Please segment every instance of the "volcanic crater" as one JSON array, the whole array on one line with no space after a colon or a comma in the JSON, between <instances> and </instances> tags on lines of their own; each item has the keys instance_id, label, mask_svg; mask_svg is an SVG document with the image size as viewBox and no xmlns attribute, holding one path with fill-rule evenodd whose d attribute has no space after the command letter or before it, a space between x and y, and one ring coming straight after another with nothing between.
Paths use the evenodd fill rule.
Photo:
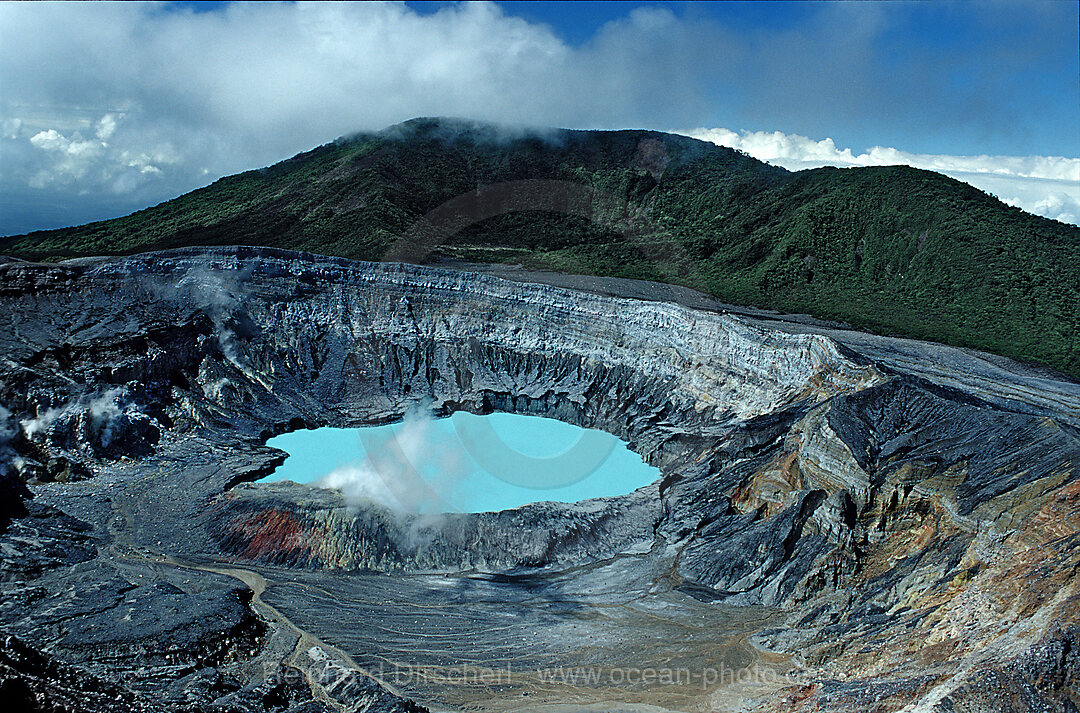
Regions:
<instances>
[{"instance_id":1,"label":"volcanic crater","mask_svg":"<svg viewBox=\"0 0 1080 713\"><path fill-rule=\"evenodd\" d=\"M1080 548L1080 384L986 354L742 310L672 287L611 279L559 287L559 278L344 260L270 248L214 247L46 264L11 261L0 266L2 445L6 463L0 583L5 638L0 653L4 695L27 706L47 700L54 710L359 711L484 710L544 711L888 710L1039 711L1076 710ZM389 424L419 405L443 416L459 411L545 416L614 434L663 473L661 480L623 496L572 503L539 502L507 511L418 516L346 501L339 492L286 483L256 483L286 457L265 441L291 429Z\"/></svg>"}]
</instances>

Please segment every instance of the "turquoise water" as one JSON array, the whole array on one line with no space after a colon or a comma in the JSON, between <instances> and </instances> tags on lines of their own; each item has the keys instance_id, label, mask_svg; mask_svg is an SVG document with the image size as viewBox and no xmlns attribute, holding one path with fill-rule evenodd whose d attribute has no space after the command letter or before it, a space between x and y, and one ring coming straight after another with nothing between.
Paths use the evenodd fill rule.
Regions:
<instances>
[{"instance_id":1,"label":"turquoise water","mask_svg":"<svg viewBox=\"0 0 1080 713\"><path fill-rule=\"evenodd\" d=\"M421 513L497 511L539 501L577 502L585 499L625 494L659 479L661 473L627 448L625 443L605 432L580 428L553 419L500 413L482 416L459 412L441 420L412 414L397 424L355 429L325 428L292 432L271 438L267 444L290 453L288 460L263 481L287 480L340 489L349 501L375 500L395 509Z\"/></svg>"}]
</instances>

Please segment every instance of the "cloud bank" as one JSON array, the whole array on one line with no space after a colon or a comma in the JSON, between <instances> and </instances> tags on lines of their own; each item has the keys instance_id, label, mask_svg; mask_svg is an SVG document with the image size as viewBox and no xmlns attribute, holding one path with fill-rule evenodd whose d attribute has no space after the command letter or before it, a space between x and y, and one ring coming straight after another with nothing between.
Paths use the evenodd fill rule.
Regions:
<instances>
[{"instance_id":1,"label":"cloud bank","mask_svg":"<svg viewBox=\"0 0 1080 713\"><path fill-rule=\"evenodd\" d=\"M1054 156L966 156L911 153L894 148L875 146L859 154L848 148L839 149L831 138L816 140L803 136L775 132L734 131L723 128L699 128L678 133L743 151L756 158L792 170L798 170L828 166L838 167L905 165L939 172L970 184L999 198L1006 203L1039 215L1072 224L1080 224L1080 159Z\"/></svg>"},{"instance_id":2,"label":"cloud bank","mask_svg":"<svg viewBox=\"0 0 1080 713\"><path fill-rule=\"evenodd\" d=\"M1006 145L1024 153L1073 151L1079 144L1063 127L1075 125L1077 89L1069 58L1075 56L1076 11L1072 4L965 6L962 16L970 38L996 37L973 52L949 45L945 50L913 29L956 19L951 6L871 3L808 4L798 25L741 24L720 5L704 10L643 6L599 27L584 43L569 43L551 26L523 19L493 3L463 3L421 13L401 3L303 3L234 3L207 13L156 3L0 3L0 235L73 224L122 214L167 199L229 174L272 163L345 134L377 129L417 116L459 116L506 123L574 128L765 127L799 135L840 136L849 144L887 143L927 152L931 142L960 154L969 146ZM996 193L1061 213L1072 209L1056 184L1040 195Z\"/></svg>"}]
</instances>

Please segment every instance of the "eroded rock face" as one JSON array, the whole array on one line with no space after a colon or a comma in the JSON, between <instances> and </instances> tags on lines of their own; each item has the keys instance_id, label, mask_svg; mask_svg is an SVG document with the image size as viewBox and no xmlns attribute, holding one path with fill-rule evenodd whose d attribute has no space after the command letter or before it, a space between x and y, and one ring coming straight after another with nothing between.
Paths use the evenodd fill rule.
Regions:
<instances>
[{"instance_id":1,"label":"eroded rock face","mask_svg":"<svg viewBox=\"0 0 1080 713\"><path fill-rule=\"evenodd\" d=\"M501 622L517 616L527 632L559 631L516 659L614 664L584 653L606 637L645 651L662 637L649 610L661 606L686 627L734 612L774 612L744 629L777 670L798 670L797 678L656 694L653 703L667 709L897 710L920 701L926 710L1068 710L1075 704L1080 504L1080 387L956 350L744 315L411 266L360 263L264 249L220 248L48 265L0 265L3 314L0 411L5 487L15 494L27 479L36 495L27 514L13 498L1 544L6 632L142 701L233 710L413 710L409 695L443 707L503 708L510 694L537 706L565 702L558 689L523 683L496 692L428 681L389 688L358 673L339 686L312 673L351 671L404 656L409 647L380 633L339 634L341 617L393 621L403 634L466 639L496 669L515 645ZM284 454L263 445L268 436L298 427L370 425L398 418L418 404L440 413L505 411L546 416L615 433L663 473L662 481L625 496L569 505L542 502L512 511L419 519L372 505L351 507L337 493L292 485L250 483L278 465ZM37 660L10 669L38 699L62 701L79 679ZM706 658L719 648L719 619L663 655ZM471 600L489 603L424 623L398 610L416 604L465 607ZM333 614L308 605L334 582L353 582ZM616 631L580 613L616 605L633 615ZM596 705L639 705L645 699L595 685ZM455 650L449 642L418 656L438 666ZM302 685L265 675L269 669L306 672ZM398 589L375 602L390 576Z\"/></svg>"}]
</instances>

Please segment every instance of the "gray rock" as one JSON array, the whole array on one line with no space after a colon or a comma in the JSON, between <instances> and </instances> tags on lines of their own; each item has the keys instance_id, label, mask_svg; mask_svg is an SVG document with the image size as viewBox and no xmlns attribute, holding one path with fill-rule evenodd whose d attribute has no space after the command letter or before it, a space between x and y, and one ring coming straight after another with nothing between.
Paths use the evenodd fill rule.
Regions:
<instances>
[{"instance_id":1,"label":"gray rock","mask_svg":"<svg viewBox=\"0 0 1080 713\"><path fill-rule=\"evenodd\" d=\"M618 282L590 292L442 269L356 262L267 249L211 248L51 265L1 264L0 399L7 430L2 444L10 523L0 537L3 625L41 660L10 666L13 697L106 688L124 700L187 710L419 710L423 702L444 708L541 706L575 701L613 708L639 704L623 686L598 687L587 695L525 677L490 686L430 675L399 681L383 667L407 662L430 674L464 660L491 667L639 666L670 660L700 670L721 660L799 671L789 682L734 688L653 691L657 705L776 710L795 701L829 710L897 709L912 703L974 711L1000 710L1001 693L1032 681L1027 699L1064 710L1076 679L1069 635L1054 634L1052 622L1080 619L1075 576L1079 566L1080 386L994 358L934 345L877 337L762 313L739 314L661 286L622 298ZM628 495L576 504L538 503L506 512L419 518L305 486L256 483L284 459L265 439L290 429L386 423L413 409L538 414L613 433L663 472L662 480ZM280 672L296 670L304 683L280 681Z\"/></svg>"}]
</instances>

